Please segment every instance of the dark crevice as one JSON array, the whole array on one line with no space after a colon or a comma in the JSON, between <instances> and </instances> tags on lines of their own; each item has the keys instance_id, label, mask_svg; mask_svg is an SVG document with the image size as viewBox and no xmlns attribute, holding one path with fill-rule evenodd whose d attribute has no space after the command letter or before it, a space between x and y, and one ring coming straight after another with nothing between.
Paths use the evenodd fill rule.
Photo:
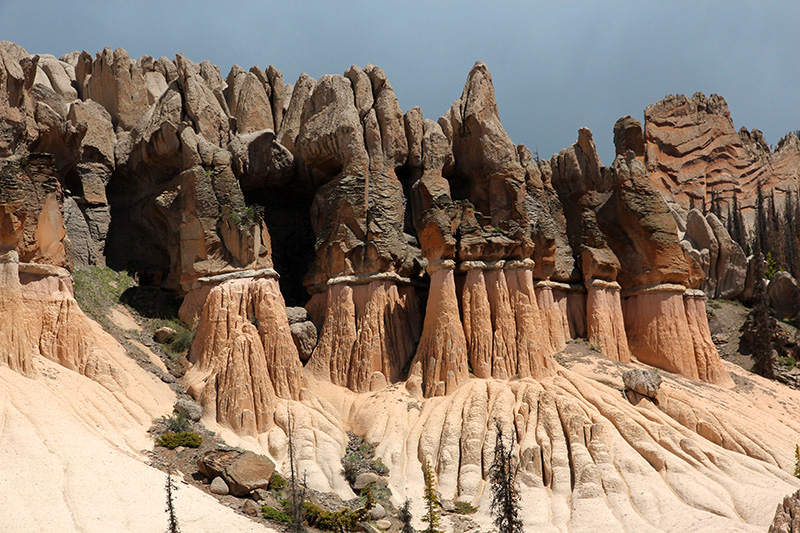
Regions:
<instances>
[{"instance_id":1,"label":"dark crevice","mask_svg":"<svg viewBox=\"0 0 800 533\"><path fill-rule=\"evenodd\" d=\"M287 306L304 306L309 299L309 295L303 283L303 279L315 257L315 247L316 237L312 227L310 213L314 195L313 189L309 187L298 188L295 182L276 187L265 187L244 192L247 205L256 204L264 207L264 219L270 235L272 247L272 258L275 270L280 274L279 285Z\"/></svg>"}]
</instances>

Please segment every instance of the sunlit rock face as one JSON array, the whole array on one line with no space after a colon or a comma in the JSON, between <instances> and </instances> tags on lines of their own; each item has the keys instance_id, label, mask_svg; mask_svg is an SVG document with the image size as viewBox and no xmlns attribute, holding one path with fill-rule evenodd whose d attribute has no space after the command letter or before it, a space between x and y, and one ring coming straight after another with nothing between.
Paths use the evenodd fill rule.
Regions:
<instances>
[{"instance_id":1,"label":"sunlit rock face","mask_svg":"<svg viewBox=\"0 0 800 533\"><path fill-rule=\"evenodd\" d=\"M448 395L472 379L546 378L558 369L552 356L573 339L584 338L617 362L637 359L702 380L726 381L693 290L703 274L727 291L740 282L719 265L742 263L727 239L724 255L719 236L714 266L681 240L671 212L651 182L650 155L657 135L628 117L614 126L618 157L610 167L602 167L590 130L580 129L576 143L545 161L536 160L526 147L514 144L500 122L491 74L481 61L470 70L461 96L438 122L424 118L419 107L403 113L386 73L372 64L314 80L304 74L290 87L275 67L232 68L226 78L209 62L196 63L179 54L175 59L132 58L123 50L68 54L62 58L31 56L15 45L5 44L4 186L2 192L3 250L16 250L22 261L66 267L93 264L130 268L152 283L185 295L180 317L199 328L186 383L216 421L253 435L269 429L276 399L297 399L305 375L358 392L374 392L398 383L425 397ZM285 313L287 297L293 306L305 304L318 335L306 338L301 362ZM715 117L721 106L694 102Z\"/></svg>"},{"instance_id":2,"label":"sunlit rock face","mask_svg":"<svg viewBox=\"0 0 800 533\"><path fill-rule=\"evenodd\" d=\"M705 212L711 210L712 204L717 204L721 212L727 214L730 209L740 210L747 234L753 236L758 208L758 188L764 198L773 198L775 208L781 212L789 195L797 198L797 177L800 170L800 143L794 133L790 133L780 140L773 151L767 143L761 131L742 128L736 130L725 99L715 93L707 97L700 92L690 97L683 95L669 95L661 101L646 108L644 118L644 157L647 169L657 189L669 200L675 202L687 210L695 208Z\"/></svg>"},{"instance_id":3,"label":"sunlit rock face","mask_svg":"<svg viewBox=\"0 0 800 533\"><path fill-rule=\"evenodd\" d=\"M129 57L123 50L68 54L61 59L31 55L15 45L1 42L0 136L0 378L49 380L39 375L42 360L99 383L113 394L156 388L129 368L72 298L70 268L106 264L135 271L141 281L184 296L180 316L196 330L182 383L202 407L206 426L268 453L285 472L290 422L299 464L313 488L353 496L339 469L350 429L378 444L377 452L390 469L389 484L398 498L422 492L422 463L432 461L443 497L475 502L481 527L489 527L487 484L498 422L519 462L526 528L562 530L764 530L777 501L799 483L789 474L800 427L786 412L800 404L798 396L753 376L737 375L736 389L711 339L704 304L706 296L729 296L741 289L745 263L719 218L702 212L700 200L725 189L734 175L743 191L759 174L753 161L771 161L777 199L792 167L793 136L767 154L755 133L732 134L721 98L672 98L647 110L644 129L628 116L615 125L616 159L603 167L590 131L581 128L574 144L545 161L513 142L501 124L489 68L479 62L469 72L461 98L436 122L416 108L403 112L385 73L373 64L287 86L276 67L233 68L225 78L210 62ZM654 399L621 395L623 371L645 364L670 372ZM598 349L572 358L563 350L577 338Z\"/></svg>"}]
</instances>

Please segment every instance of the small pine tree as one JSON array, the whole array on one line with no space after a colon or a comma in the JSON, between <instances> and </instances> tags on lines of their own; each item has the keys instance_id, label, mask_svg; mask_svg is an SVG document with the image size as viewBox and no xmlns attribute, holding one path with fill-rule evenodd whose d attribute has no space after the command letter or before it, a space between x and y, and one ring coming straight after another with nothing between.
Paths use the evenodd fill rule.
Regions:
<instances>
[{"instance_id":1,"label":"small pine tree","mask_svg":"<svg viewBox=\"0 0 800 533\"><path fill-rule=\"evenodd\" d=\"M412 517L411 508L410 510L411 503L411 499L406 499L399 509L399 518L403 525L401 532L404 533L416 533L416 531L411 524Z\"/></svg>"},{"instance_id":2,"label":"small pine tree","mask_svg":"<svg viewBox=\"0 0 800 533\"><path fill-rule=\"evenodd\" d=\"M174 507L173 495L173 491L178 490L171 477L171 468L169 468L167 472L167 477L165 486L166 492L166 511L168 515L168 526L167 533L180 533L180 529L178 523Z\"/></svg>"},{"instance_id":3,"label":"small pine tree","mask_svg":"<svg viewBox=\"0 0 800 533\"><path fill-rule=\"evenodd\" d=\"M772 357L772 342L774 334L774 325L769 313L767 298L765 274L766 266L763 255L757 254L755 272L756 283L753 295L754 305L749 318L752 339L751 350L754 361L753 372L770 379L775 379Z\"/></svg>"},{"instance_id":4,"label":"small pine tree","mask_svg":"<svg viewBox=\"0 0 800 533\"><path fill-rule=\"evenodd\" d=\"M425 485L424 494L426 513L422 520L429 525L422 533L443 533L440 529L440 513L438 497L434 488L435 483L435 479L432 466L427 460L424 467L424 481Z\"/></svg>"},{"instance_id":5,"label":"small pine tree","mask_svg":"<svg viewBox=\"0 0 800 533\"><path fill-rule=\"evenodd\" d=\"M518 515L519 511L519 494L516 479L516 467L513 461L513 446L505 447L502 428L499 421L495 421L497 430L494 460L490 470L490 482L492 494L491 512L499 533L523 533L522 523Z\"/></svg>"},{"instance_id":6,"label":"small pine tree","mask_svg":"<svg viewBox=\"0 0 800 533\"><path fill-rule=\"evenodd\" d=\"M795 477L800 478L800 445L796 445L795 454L795 466L793 474Z\"/></svg>"}]
</instances>

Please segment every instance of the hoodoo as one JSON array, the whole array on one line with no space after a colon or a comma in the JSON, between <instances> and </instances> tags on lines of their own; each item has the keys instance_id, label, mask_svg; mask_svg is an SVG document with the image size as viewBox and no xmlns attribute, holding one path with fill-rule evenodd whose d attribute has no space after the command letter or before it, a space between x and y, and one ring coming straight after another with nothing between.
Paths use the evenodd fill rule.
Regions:
<instances>
[{"instance_id":1,"label":"hoodoo","mask_svg":"<svg viewBox=\"0 0 800 533\"><path fill-rule=\"evenodd\" d=\"M389 471L386 480L398 504L421 490L423 464L431 461L442 497L479 506L479 522L488 524L487 483L497 428L512 438L529 530L758 530L768 523L775 505L800 485L789 473L800 424L753 396L775 396L776 384L743 373L721 360L708 326L705 297L733 298L744 290L748 261L721 218L705 209L712 199L741 203L751 233L755 184L774 190L776 200L796 189L798 139L790 135L771 153L757 132L735 132L722 97L670 97L645 111L645 126L627 116L614 125L616 159L603 167L591 131L581 127L574 144L545 161L513 142L501 123L490 72L481 61L470 70L461 96L437 122L415 107L404 114L384 71L374 64L287 85L277 67L232 68L226 78L208 61L197 64L185 57L131 59L123 49L40 57L4 41L0 52L0 380L42 380L43 359L98 385L127 406L137 390L160 400L135 400L150 421L170 404L142 370L123 358L120 347L83 313L73 295L71 271L90 265L134 272L139 282L181 297L180 318L196 332L179 383L203 407L202 423L286 468L290 419L298 469L307 472L309 487L354 497L338 466L351 430L373 442ZM665 371L659 392L646 397L623 390L622 372L648 365ZM577 339L587 339L582 357L555 356ZM782 391L787 406L800 407L800 394Z\"/></svg>"}]
</instances>

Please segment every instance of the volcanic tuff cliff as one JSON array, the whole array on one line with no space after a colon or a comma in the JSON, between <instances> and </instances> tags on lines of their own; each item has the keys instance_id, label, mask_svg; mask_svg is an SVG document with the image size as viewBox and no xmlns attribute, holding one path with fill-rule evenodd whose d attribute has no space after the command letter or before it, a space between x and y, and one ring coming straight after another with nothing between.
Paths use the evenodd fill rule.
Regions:
<instances>
[{"instance_id":1,"label":"volcanic tuff cliff","mask_svg":"<svg viewBox=\"0 0 800 533\"><path fill-rule=\"evenodd\" d=\"M439 121L424 119L418 107L403 113L385 73L373 64L314 80L304 74L291 87L276 68L232 68L225 80L210 62L196 64L185 57L131 60L125 50L34 57L12 43L0 42L0 253L4 253L0 293L5 365L33 376L39 354L93 379L121 383L107 354L91 349L86 320L72 297L68 271L73 265L102 264L138 271L139 280L184 294L180 317L197 328L184 385L203 406L206 423L231 430L280 461L285 457L288 410L299 428L299 459L315 487L349 493L336 467L350 427L380 442L398 495L421 483L420 461L433 460L444 496L479 501L486 480L496 418L515 439L527 493L541 499L552 514L525 517L528 524L668 529L677 523L730 527L764 523L767 515L748 499L773 505L795 482L785 473L794 426L777 432L773 442L748 433L724 413L724 393L694 380L713 404L707 408L677 383L652 405L631 406L607 385L561 367L552 356L573 339L585 337L617 365L639 361L686 377L725 387L734 385L711 340L700 286L709 271L682 246L674 217L659 193L667 171L651 166L655 130L625 123L614 129L618 155L611 167L602 166L590 131L581 128L576 143L543 162L512 142L500 123L491 76L480 61L470 70L462 95ZM285 304L304 305L319 335L312 352L301 357Z\"/></svg>"}]
</instances>

